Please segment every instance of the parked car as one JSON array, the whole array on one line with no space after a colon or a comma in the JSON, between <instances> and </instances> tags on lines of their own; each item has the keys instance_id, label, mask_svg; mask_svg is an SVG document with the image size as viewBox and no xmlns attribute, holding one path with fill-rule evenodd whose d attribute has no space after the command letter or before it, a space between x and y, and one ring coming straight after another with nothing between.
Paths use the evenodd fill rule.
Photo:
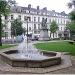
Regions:
<instances>
[{"instance_id":1,"label":"parked car","mask_svg":"<svg viewBox=\"0 0 75 75\"><path fill-rule=\"evenodd\" d=\"M30 40L34 41L38 41L39 38L35 36L35 37Z\"/></svg>"}]
</instances>

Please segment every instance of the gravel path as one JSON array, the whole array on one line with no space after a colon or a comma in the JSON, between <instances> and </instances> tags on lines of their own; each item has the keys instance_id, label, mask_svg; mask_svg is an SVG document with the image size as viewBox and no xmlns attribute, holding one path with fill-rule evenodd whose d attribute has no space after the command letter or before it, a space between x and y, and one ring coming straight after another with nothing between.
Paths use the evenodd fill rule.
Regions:
<instances>
[{"instance_id":1,"label":"gravel path","mask_svg":"<svg viewBox=\"0 0 75 75\"><path fill-rule=\"evenodd\" d=\"M47 73L45 74L75 74L75 57L71 56L72 64L72 66L71 67L59 70ZM21 73L19 72L20 73L16 72L10 72L6 71L8 72L2 71L0 71L0 74L29 74L27 73Z\"/></svg>"},{"instance_id":2,"label":"gravel path","mask_svg":"<svg viewBox=\"0 0 75 75\"><path fill-rule=\"evenodd\" d=\"M72 66L68 68L63 69L52 72L48 73L51 74L75 74L75 56L71 56L71 58Z\"/></svg>"}]
</instances>

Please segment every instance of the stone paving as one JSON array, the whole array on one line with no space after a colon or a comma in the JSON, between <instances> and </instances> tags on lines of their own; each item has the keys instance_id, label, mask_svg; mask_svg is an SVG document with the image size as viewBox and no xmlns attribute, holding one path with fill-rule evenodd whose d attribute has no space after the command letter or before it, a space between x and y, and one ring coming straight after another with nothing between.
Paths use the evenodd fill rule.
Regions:
<instances>
[{"instance_id":1,"label":"stone paving","mask_svg":"<svg viewBox=\"0 0 75 75\"><path fill-rule=\"evenodd\" d=\"M57 71L61 69L66 68L72 66L69 60L67 64L66 62L61 64L62 65L51 66L53 67L40 68L32 68L18 67L13 67L1 61L0 64L0 70L1 72L0 73L27 73L31 74L29 73L34 74L42 74L46 73L44 74L52 72L53 74L54 72L57 73L54 71L58 70Z\"/></svg>"},{"instance_id":2,"label":"stone paving","mask_svg":"<svg viewBox=\"0 0 75 75\"><path fill-rule=\"evenodd\" d=\"M59 65L54 66L50 67L42 68L32 68L18 67L13 67L9 65L4 62L3 63L0 59L0 74L74 74L75 72L75 57L71 56L70 58L70 55L63 55L62 53L62 60L63 60L61 64ZM17 47L11 47L13 48L9 48L1 50L1 52L6 50L10 50L17 49Z\"/></svg>"}]
</instances>

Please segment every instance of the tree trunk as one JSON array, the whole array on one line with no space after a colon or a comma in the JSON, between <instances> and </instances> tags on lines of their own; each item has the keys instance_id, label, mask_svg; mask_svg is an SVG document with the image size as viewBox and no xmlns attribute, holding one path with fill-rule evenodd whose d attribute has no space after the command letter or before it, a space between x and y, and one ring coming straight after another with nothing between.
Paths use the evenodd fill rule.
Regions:
<instances>
[{"instance_id":1,"label":"tree trunk","mask_svg":"<svg viewBox=\"0 0 75 75\"><path fill-rule=\"evenodd\" d=\"M53 34L53 40L54 38L54 32Z\"/></svg>"},{"instance_id":2,"label":"tree trunk","mask_svg":"<svg viewBox=\"0 0 75 75\"><path fill-rule=\"evenodd\" d=\"M50 34L50 39L51 37L51 32Z\"/></svg>"},{"instance_id":3,"label":"tree trunk","mask_svg":"<svg viewBox=\"0 0 75 75\"><path fill-rule=\"evenodd\" d=\"M2 23L1 17L1 13L0 16L0 46L2 46L2 40L1 42L2 34L2 30L1 21Z\"/></svg>"}]
</instances>

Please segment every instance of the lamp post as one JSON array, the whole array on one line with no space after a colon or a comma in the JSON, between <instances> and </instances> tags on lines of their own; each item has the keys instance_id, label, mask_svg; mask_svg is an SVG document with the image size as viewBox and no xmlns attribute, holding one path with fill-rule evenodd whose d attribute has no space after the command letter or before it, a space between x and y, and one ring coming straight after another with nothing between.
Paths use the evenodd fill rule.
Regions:
<instances>
[{"instance_id":1,"label":"lamp post","mask_svg":"<svg viewBox=\"0 0 75 75\"><path fill-rule=\"evenodd\" d=\"M27 44L28 42L28 18L27 20Z\"/></svg>"},{"instance_id":2,"label":"lamp post","mask_svg":"<svg viewBox=\"0 0 75 75\"><path fill-rule=\"evenodd\" d=\"M28 47L28 18L26 16L27 28L27 49Z\"/></svg>"}]
</instances>

